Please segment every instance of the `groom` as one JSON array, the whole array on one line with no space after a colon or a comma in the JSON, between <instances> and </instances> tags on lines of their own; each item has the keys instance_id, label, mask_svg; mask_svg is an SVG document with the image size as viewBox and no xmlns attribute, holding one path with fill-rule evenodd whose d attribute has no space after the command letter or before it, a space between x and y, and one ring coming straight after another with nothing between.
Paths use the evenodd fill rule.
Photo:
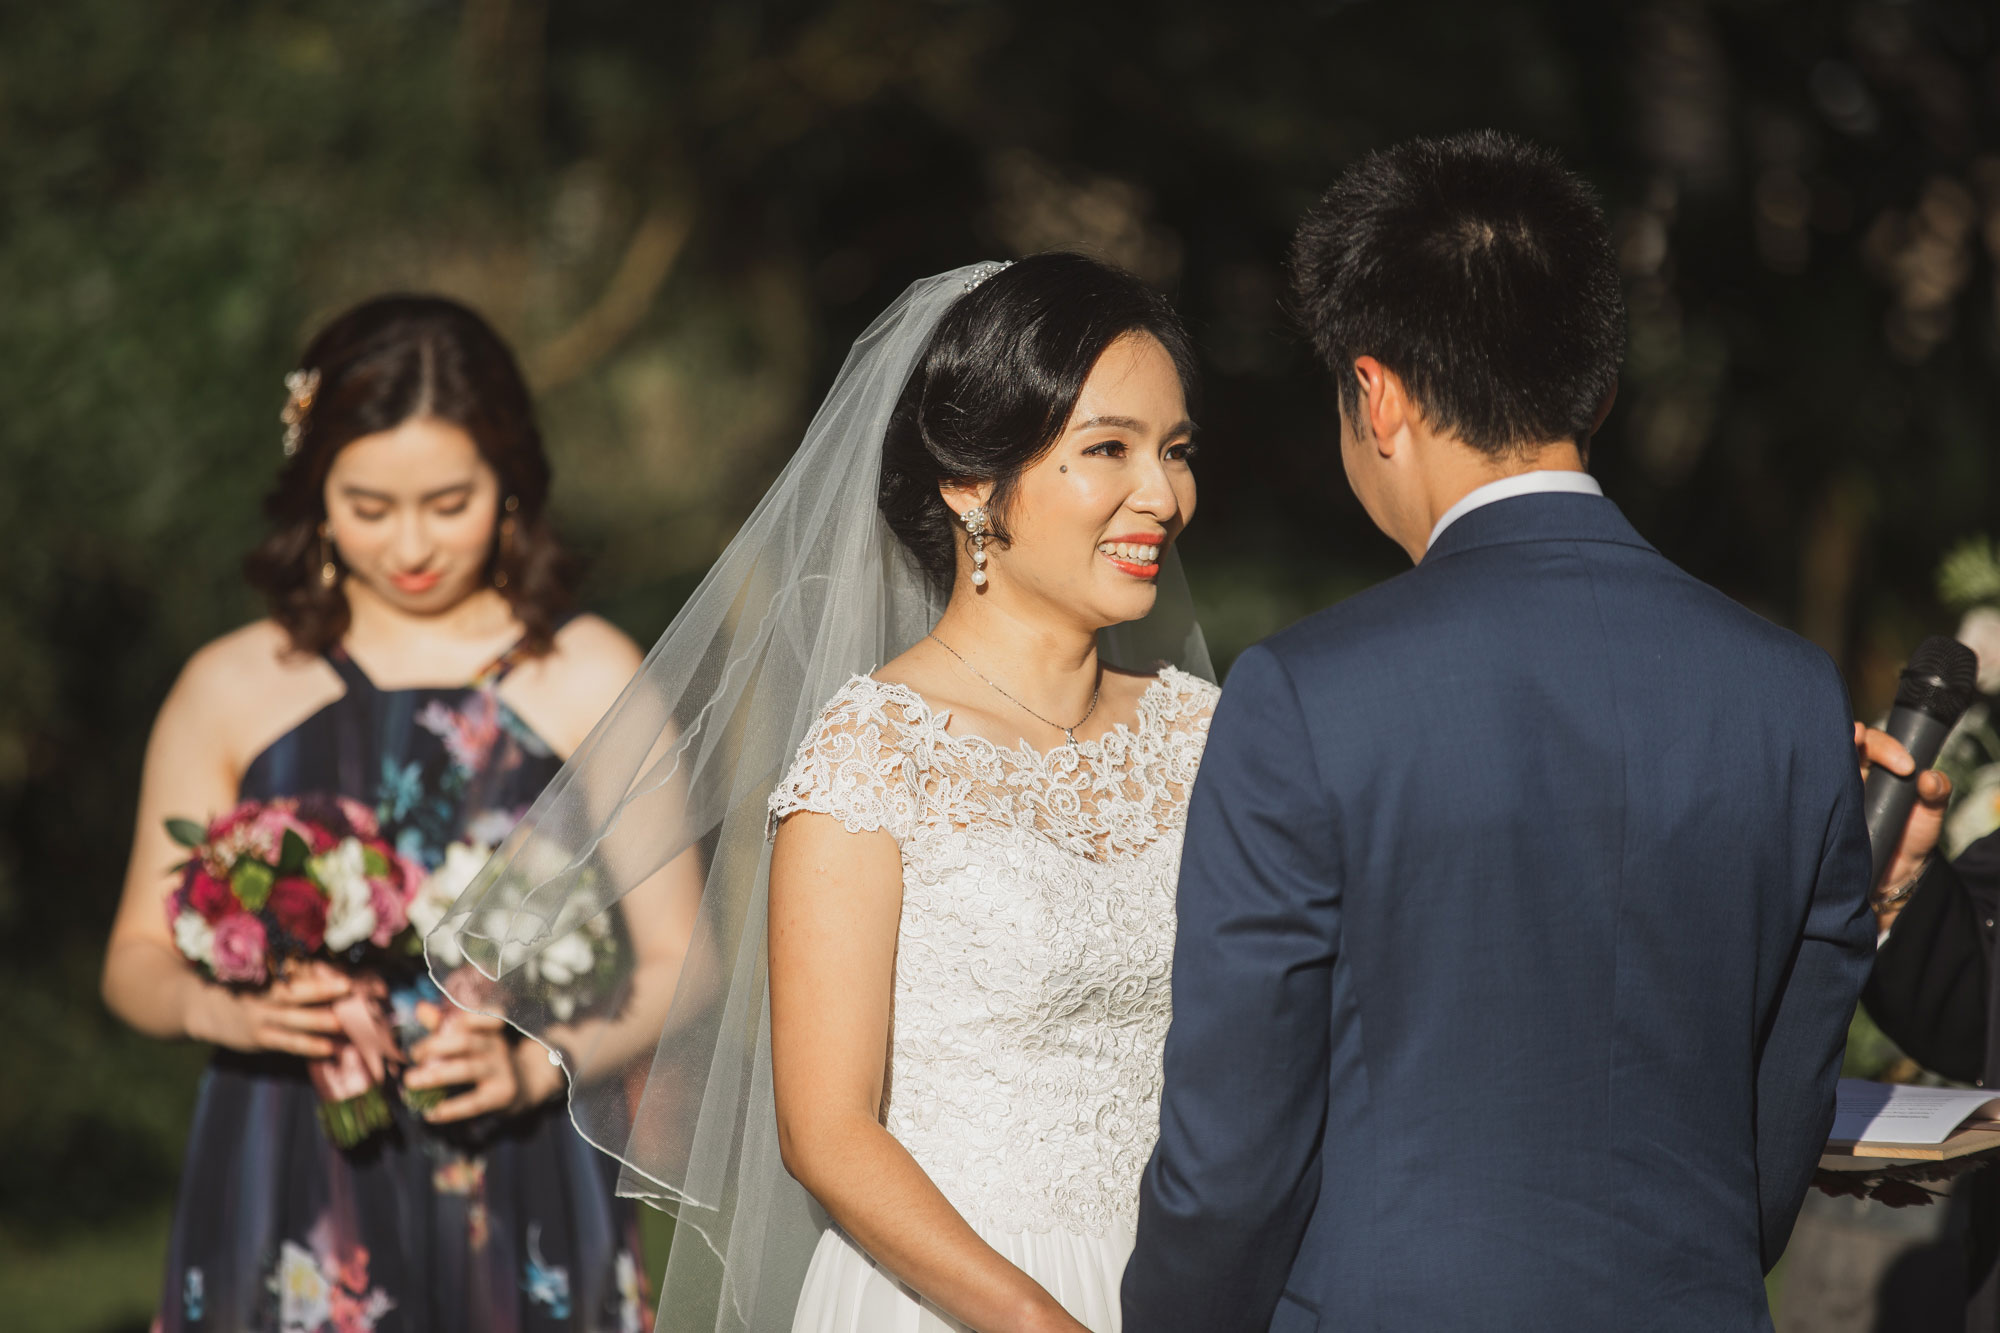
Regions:
<instances>
[{"instance_id":1,"label":"groom","mask_svg":"<svg viewBox=\"0 0 2000 1333\"><path fill-rule=\"evenodd\" d=\"M1549 152L1492 132L1401 145L1366 158L1341 178L1300 228L1293 254L1298 303L1339 388L1342 463L1368 514L1418 565L1249 650L1237 661L1215 716L1186 829L1160 1141L1144 1177L1137 1245L1122 1288L1127 1333L1336 1330L1769 1330L1762 1277L1783 1250L1828 1128L1844 1032L1873 955L1865 837L1844 686L1824 654L1691 579L1649 547L1583 469L1589 438L1610 408L1623 347L1619 273L1592 193Z\"/></svg>"}]
</instances>

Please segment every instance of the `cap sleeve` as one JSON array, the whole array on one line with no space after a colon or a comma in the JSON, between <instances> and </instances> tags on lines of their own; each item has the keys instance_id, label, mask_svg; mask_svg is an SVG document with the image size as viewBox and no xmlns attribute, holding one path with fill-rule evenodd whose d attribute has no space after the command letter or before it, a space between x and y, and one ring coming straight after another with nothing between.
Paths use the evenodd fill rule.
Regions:
<instances>
[{"instance_id":1,"label":"cap sleeve","mask_svg":"<svg viewBox=\"0 0 2000 1333\"><path fill-rule=\"evenodd\" d=\"M921 791L912 745L917 729L895 689L864 676L853 679L824 709L806 734L792 765L769 799L769 831L773 836L779 823L792 814L807 811L834 816L849 832L887 831L900 842L909 836L917 823Z\"/></svg>"}]
</instances>

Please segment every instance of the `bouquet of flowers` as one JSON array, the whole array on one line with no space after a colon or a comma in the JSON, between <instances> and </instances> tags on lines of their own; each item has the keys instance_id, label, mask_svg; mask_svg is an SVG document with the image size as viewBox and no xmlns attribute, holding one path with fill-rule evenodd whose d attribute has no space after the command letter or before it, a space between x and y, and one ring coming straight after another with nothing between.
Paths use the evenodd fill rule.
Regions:
<instances>
[{"instance_id":1,"label":"bouquet of flowers","mask_svg":"<svg viewBox=\"0 0 2000 1333\"><path fill-rule=\"evenodd\" d=\"M561 1024L609 1005L624 972L626 942L615 926L616 914L606 910L577 923L558 922L556 939L530 952L518 944L505 946L515 972L508 983L511 990L525 990L553 1020ZM411 902L408 915L419 932L427 935L440 922L491 855L492 848L480 843L458 842L447 848L443 861ZM499 878L480 905L476 927L487 939L509 940L514 913L524 905L521 876ZM456 971L465 961L455 940L447 935L429 939L430 959L445 971ZM574 901L589 902L587 893Z\"/></svg>"},{"instance_id":2,"label":"bouquet of flowers","mask_svg":"<svg viewBox=\"0 0 2000 1333\"><path fill-rule=\"evenodd\" d=\"M410 924L409 906L425 885L426 874L381 837L372 811L346 799L289 798L243 804L205 826L183 819L168 820L168 834L191 851L166 910L176 946L204 975L222 985L261 987L311 958L353 965L374 956L399 958L414 966L421 953L421 938ZM351 993L332 1006L346 1037L335 1056L310 1062L309 1070L322 1098L321 1121L337 1144L350 1148L391 1121L382 1085L404 1059L384 1015L386 986L377 975L360 975Z\"/></svg>"}]
</instances>

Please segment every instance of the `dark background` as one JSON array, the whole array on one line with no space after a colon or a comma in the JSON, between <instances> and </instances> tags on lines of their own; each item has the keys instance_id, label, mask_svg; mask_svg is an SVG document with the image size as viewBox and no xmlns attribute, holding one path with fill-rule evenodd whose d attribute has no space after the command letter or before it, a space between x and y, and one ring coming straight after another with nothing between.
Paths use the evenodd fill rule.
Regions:
<instances>
[{"instance_id":1,"label":"dark background","mask_svg":"<svg viewBox=\"0 0 2000 1333\"><path fill-rule=\"evenodd\" d=\"M0 1316L9 1327L140 1328L150 1303L200 1052L136 1039L103 1014L94 977L122 873L150 714L192 649L258 612L236 573L278 458L281 377L318 321L383 288L438 289L478 304L520 348L540 390L564 531L595 560L587 601L649 644L781 463L854 334L912 279L970 261L1062 245L1093 249L1164 285L1190 319L1205 360L1201 514L1184 547L1217 657L1404 565L1345 491L1329 393L1284 312L1286 237L1304 207L1357 152L1412 134L1498 125L1557 145L1604 193L1629 285L1631 347L1619 401L1593 458L1606 489L1666 555L1835 655L1863 712L1884 706L1903 652L1950 622L1932 590L1938 555L2000 511L2000 332L2000 20L1989 4L1885 0L1465 0L1115 5L1088 0L649 3L403 0L68 0L0 7L0 1027Z\"/></svg>"}]
</instances>

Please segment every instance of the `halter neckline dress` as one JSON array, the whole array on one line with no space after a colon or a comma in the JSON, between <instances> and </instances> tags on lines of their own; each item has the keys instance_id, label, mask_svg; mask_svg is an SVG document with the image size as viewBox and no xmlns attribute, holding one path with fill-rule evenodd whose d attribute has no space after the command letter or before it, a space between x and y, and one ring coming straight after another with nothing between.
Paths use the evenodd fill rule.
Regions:
<instances>
[{"instance_id":1,"label":"halter neckline dress","mask_svg":"<svg viewBox=\"0 0 2000 1333\"><path fill-rule=\"evenodd\" d=\"M559 1099L514 1117L486 1117L459 1128L428 1126L390 1096L395 1124L350 1151L337 1149L317 1123L318 1097L298 1057L220 1050L201 1080L176 1206L158 1325L162 1333L533 1333L560 1330L642 1333L651 1323L633 1204L615 1197L616 1165L577 1136ZM380 689L341 647L325 655L346 691L262 750L244 771L241 800L320 794L350 797L371 808L398 851L434 869L454 842L495 846L561 766L547 743L499 697L499 686L525 655L517 645L464 686ZM387 979L393 1006L442 1000L428 978L415 969Z\"/></svg>"}]
</instances>

